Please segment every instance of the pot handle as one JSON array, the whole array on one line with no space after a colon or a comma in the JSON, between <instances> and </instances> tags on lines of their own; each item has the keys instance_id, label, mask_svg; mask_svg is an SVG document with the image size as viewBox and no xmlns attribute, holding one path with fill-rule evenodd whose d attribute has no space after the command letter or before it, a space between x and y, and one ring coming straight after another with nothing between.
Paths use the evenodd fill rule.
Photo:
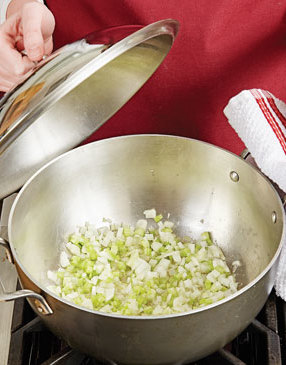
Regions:
<instances>
[{"instance_id":1,"label":"pot handle","mask_svg":"<svg viewBox=\"0 0 286 365\"><path fill-rule=\"evenodd\" d=\"M12 264L14 264L14 262L12 254L9 243L8 242L8 241L0 237L0 246L4 247L8 261Z\"/></svg>"},{"instance_id":2,"label":"pot handle","mask_svg":"<svg viewBox=\"0 0 286 365\"><path fill-rule=\"evenodd\" d=\"M251 155L248 149L246 148L241 152L240 157L245 160L246 160L247 157Z\"/></svg>"},{"instance_id":3,"label":"pot handle","mask_svg":"<svg viewBox=\"0 0 286 365\"><path fill-rule=\"evenodd\" d=\"M35 306L38 312L43 315L50 315L54 313L46 300L43 296L30 290L25 289L12 292L6 292L0 279L0 302L7 302L15 300L21 298L30 298L34 299ZM7 257L8 261L12 264L14 264L12 253L8 241L0 237L0 246L4 247Z\"/></svg>"}]
</instances>

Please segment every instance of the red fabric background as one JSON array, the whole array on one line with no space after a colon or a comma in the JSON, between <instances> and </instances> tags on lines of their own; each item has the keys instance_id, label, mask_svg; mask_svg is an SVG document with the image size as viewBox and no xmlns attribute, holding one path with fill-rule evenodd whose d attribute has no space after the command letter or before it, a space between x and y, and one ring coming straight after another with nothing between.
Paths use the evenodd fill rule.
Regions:
<instances>
[{"instance_id":1,"label":"red fabric background","mask_svg":"<svg viewBox=\"0 0 286 365\"><path fill-rule=\"evenodd\" d=\"M286 1L252 0L222 0L218 1L200 0L120 0L68 0L48 0L47 4L54 14L57 22L54 39L56 47L69 43L95 30L117 25L130 24L148 24L161 19L170 18L177 19L181 24L179 34L168 56L153 76L135 96L114 116L91 137L89 141L123 134L146 133L163 133L191 137L212 143L239 154L243 148L243 144L229 125L223 113L223 109L230 98L244 89L255 88L267 89L281 99L286 100L286 30L285 17Z\"/></svg>"}]
</instances>

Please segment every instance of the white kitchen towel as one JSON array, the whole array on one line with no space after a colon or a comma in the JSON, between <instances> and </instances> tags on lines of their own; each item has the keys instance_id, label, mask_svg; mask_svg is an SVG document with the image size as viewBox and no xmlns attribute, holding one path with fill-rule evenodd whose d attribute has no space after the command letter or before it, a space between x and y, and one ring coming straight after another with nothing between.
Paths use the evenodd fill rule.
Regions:
<instances>
[{"instance_id":1,"label":"white kitchen towel","mask_svg":"<svg viewBox=\"0 0 286 365\"><path fill-rule=\"evenodd\" d=\"M270 92L260 89L243 90L238 95L233 97L223 111L229 122L250 152L261 171L279 186L286 193L286 104L275 97ZM275 284L276 294L286 300L286 230L284 227L283 246L279 262Z\"/></svg>"}]
</instances>

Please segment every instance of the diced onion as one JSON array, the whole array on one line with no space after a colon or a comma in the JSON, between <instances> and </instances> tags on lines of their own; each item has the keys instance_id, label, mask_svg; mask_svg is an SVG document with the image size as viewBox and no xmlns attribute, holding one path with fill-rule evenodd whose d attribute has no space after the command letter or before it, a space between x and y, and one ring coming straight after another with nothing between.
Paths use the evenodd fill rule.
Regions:
<instances>
[{"instance_id":1,"label":"diced onion","mask_svg":"<svg viewBox=\"0 0 286 365\"><path fill-rule=\"evenodd\" d=\"M204 232L196 242L189 237L179 238L174 232L174 223L168 220L163 221L163 216L153 208L144 211L145 219L138 220L134 227L126 224L115 224L109 219L104 218L102 222L109 224L98 228L94 225L87 222L74 233L68 236L64 244L65 248L60 255L60 268L56 271L47 271L47 277L53 283L47 288L55 294L78 305L99 311L124 315L161 315L185 312L211 304L228 296L237 291L238 284L226 263L222 250L212 242L210 232ZM157 223L157 228L149 227L147 219L151 219ZM234 261L232 265L235 269L242 264L238 261Z\"/></svg>"}]
</instances>

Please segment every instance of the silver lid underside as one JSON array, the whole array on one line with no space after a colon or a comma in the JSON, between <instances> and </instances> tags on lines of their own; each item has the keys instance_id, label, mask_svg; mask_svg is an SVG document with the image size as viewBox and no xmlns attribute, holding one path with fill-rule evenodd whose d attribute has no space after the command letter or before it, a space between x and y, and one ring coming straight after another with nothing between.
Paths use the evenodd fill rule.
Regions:
<instances>
[{"instance_id":1,"label":"silver lid underside","mask_svg":"<svg viewBox=\"0 0 286 365\"><path fill-rule=\"evenodd\" d=\"M134 26L115 28L104 33L104 37L100 34L94 33L81 40L60 49L39 64L27 78L10 93L5 95L0 104L0 199L7 196L21 187L41 166L55 157L77 146L95 131L128 101L141 87L149 78L161 63L169 51L178 31L178 22L174 20L164 20L152 24L134 32ZM119 34L133 33L113 44Z\"/></svg>"}]
</instances>

